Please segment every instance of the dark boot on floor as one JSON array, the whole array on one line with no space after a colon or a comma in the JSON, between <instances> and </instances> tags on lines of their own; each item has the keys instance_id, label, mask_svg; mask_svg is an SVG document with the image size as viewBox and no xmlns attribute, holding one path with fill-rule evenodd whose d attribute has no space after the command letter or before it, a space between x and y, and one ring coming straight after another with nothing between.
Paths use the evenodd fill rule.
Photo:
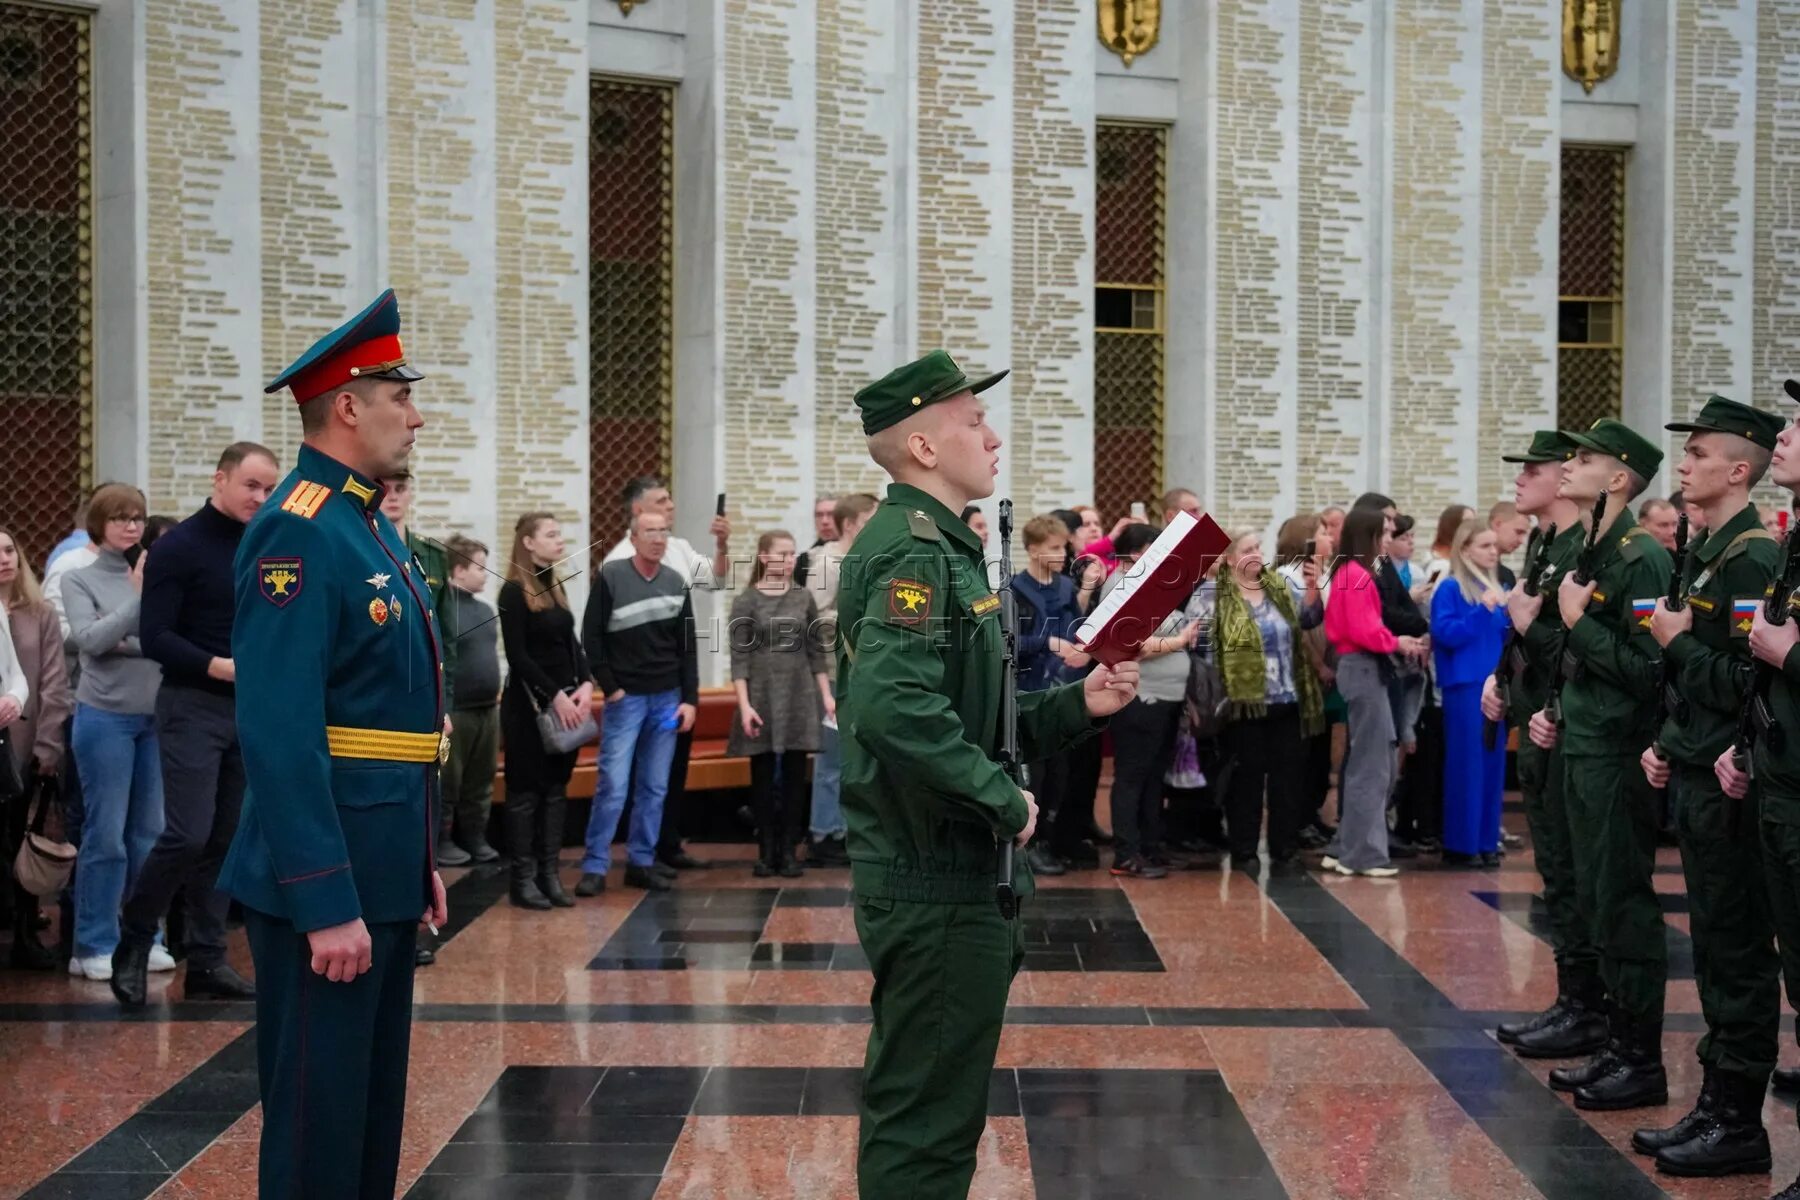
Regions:
<instances>
[{"instance_id":1,"label":"dark boot on floor","mask_svg":"<svg viewBox=\"0 0 1800 1200\"><path fill-rule=\"evenodd\" d=\"M1512 1046L1520 1057L1531 1059L1566 1059L1599 1053L1607 1044L1607 1022L1599 1012L1576 1000L1570 999L1559 1017L1538 1029L1519 1035Z\"/></svg>"},{"instance_id":2,"label":"dark boot on floor","mask_svg":"<svg viewBox=\"0 0 1800 1200\"><path fill-rule=\"evenodd\" d=\"M184 994L187 999L211 999L231 1001L253 1000L257 996L254 984L244 978L227 963L207 968L197 968L191 965L187 969L184 984Z\"/></svg>"},{"instance_id":3,"label":"dark boot on floor","mask_svg":"<svg viewBox=\"0 0 1800 1200\"><path fill-rule=\"evenodd\" d=\"M766 829L759 829L759 851L758 858L752 868L754 876L758 878L768 878L775 876L779 863L779 856L775 841Z\"/></svg>"},{"instance_id":4,"label":"dark boot on floor","mask_svg":"<svg viewBox=\"0 0 1800 1200\"><path fill-rule=\"evenodd\" d=\"M792 843L784 837L778 847L778 874L784 878L801 878L804 874L804 869L797 859Z\"/></svg>"},{"instance_id":5,"label":"dark boot on floor","mask_svg":"<svg viewBox=\"0 0 1800 1200\"><path fill-rule=\"evenodd\" d=\"M538 863L536 855L534 820L541 797L532 793L520 792L508 795L505 810L507 851L510 867L509 902L515 906L538 911L548 911L553 905L537 886Z\"/></svg>"},{"instance_id":6,"label":"dark boot on floor","mask_svg":"<svg viewBox=\"0 0 1800 1200\"><path fill-rule=\"evenodd\" d=\"M121 1005L127 1008L142 1008L147 1000L148 959L151 946L149 941L126 935L120 942L112 955L113 973L110 982L111 990Z\"/></svg>"},{"instance_id":7,"label":"dark boot on floor","mask_svg":"<svg viewBox=\"0 0 1800 1200\"><path fill-rule=\"evenodd\" d=\"M1709 1119L1691 1139L1659 1151L1655 1156L1658 1172L1681 1177L1718 1177L1739 1174L1768 1174L1772 1165L1770 1142L1760 1117L1766 1088L1761 1078L1720 1071L1716 1073L1716 1099Z\"/></svg>"},{"instance_id":8,"label":"dark boot on floor","mask_svg":"<svg viewBox=\"0 0 1800 1200\"><path fill-rule=\"evenodd\" d=\"M484 833L478 831L469 835L459 844L469 855L474 863L479 864L490 863L499 860L500 854L486 839Z\"/></svg>"},{"instance_id":9,"label":"dark boot on floor","mask_svg":"<svg viewBox=\"0 0 1800 1200\"><path fill-rule=\"evenodd\" d=\"M651 891L669 891L673 886L668 877L655 871L648 867L628 865L625 874L625 885Z\"/></svg>"},{"instance_id":10,"label":"dark boot on floor","mask_svg":"<svg viewBox=\"0 0 1800 1200\"><path fill-rule=\"evenodd\" d=\"M1557 969L1558 983L1558 995L1554 1003L1547 1009L1533 1016L1517 1021L1502 1022L1497 1026L1496 1037L1502 1044L1515 1045L1521 1035L1537 1031L1551 1024L1561 1016L1569 1004L1569 992L1565 969L1559 964Z\"/></svg>"},{"instance_id":11,"label":"dark boot on floor","mask_svg":"<svg viewBox=\"0 0 1800 1200\"><path fill-rule=\"evenodd\" d=\"M1598 1078L1575 1091L1574 1101L1577 1108L1588 1111L1615 1111L1666 1104L1668 1099L1667 1078L1661 1055L1661 1023L1654 1025L1625 1025L1617 1039L1617 1049L1610 1069Z\"/></svg>"},{"instance_id":12,"label":"dark boot on floor","mask_svg":"<svg viewBox=\"0 0 1800 1200\"><path fill-rule=\"evenodd\" d=\"M840 836L810 837L807 845L806 866L816 868L842 868L850 865L845 836Z\"/></svg>"},{"instance_id":13,"label":"dark boot on floor","mask_svg":"<svg viewBox=\"0 0 1800 1200\"><path fill-rule=\"evenodd\" d=\"M1634 1152L1645 1155L1653 1155L1664 1149L1682 1144L1700 1133L1710 1120L1715 1101L1717 1076L1712 1066L1702 1063L1704 1075L1702 1087L1693 1109L1669 1127L1639 1129L1632 1134L1631 1143Z\"/></svg>"},{"instance_id":14,"label":"dark boot on floor","mask_svg":"<svg viewBox=\"0 0 1800 1200\"><path fill-rule=\"evenodd\" d=\"M435 863L441 867L454 867L468 865L472 860L471 854L456 843L446 832L438 840L435 851Z\"/></svg>"},{"instance_id":15,"label":"dark boot on floor","mask_svg":"<svg viewBox=\"0 0 1800 1200\"><path fill-rule=\"evenodd\" d=\"M1800 1094L1800 1068L1787 1068L1777 1067L1772 1075L1770 1082L1770 1090L1778 1094L1791 1095Z\"/></svg>"},{"instance_id":16,"label":"dark boot on floor","mask_svg":"<svg viewBox=\"0 0 1800 1200\"><path fill-rule=\"evenodd\" d=\"M1555 1068L1548 1073L1548 1084L1552 1090L1571 1093L1599 1079L1609 1071L1619 1050L1617 1038L1611 1038L1602 1047L1581 1063L1569 1067Z\"/></svg>"},{"instance_id":17,"label":"dark boot on floor","mask_svg":"<svg viewBox=\"0 0 1800 1200\"><path fill-rule=\"evenodd\" d=\"M535 881L539 890L554 907L574 907L575 901L564 889L559 876L561 842L564 825L565 795L559 790L547 794L542 802L543 816L538 824L537 847L537 873Z\"/></svg>"}]
</instances>

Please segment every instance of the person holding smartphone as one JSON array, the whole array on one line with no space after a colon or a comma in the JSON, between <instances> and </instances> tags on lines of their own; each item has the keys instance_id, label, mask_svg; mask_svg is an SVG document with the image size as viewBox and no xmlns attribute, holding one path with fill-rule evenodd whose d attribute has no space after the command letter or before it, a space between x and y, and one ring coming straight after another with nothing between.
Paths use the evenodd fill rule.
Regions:
<instances>
[{"instance_id":1,"label":"person holding smartphone","mask_svg":"<svg viewBox=\"0 0 1800 1200\"><path fill-rule=\"evenodd\" d=\"M144 494L127 484L109 484L98 489L89 505L87 524L98 557L66 578L63 593L71 640L81 657L71 746L83 784L86 806L75 885L75 931L70 973L98 982L112 979L112 956L120 941L120 906L164 826L163 799L155 710L162 666L143 655L138 638L145 554L139 545L147 517ZM161 945L152 945L147 961L150 972L173 971L176 962Z\"/></svg>"}]
</instances>

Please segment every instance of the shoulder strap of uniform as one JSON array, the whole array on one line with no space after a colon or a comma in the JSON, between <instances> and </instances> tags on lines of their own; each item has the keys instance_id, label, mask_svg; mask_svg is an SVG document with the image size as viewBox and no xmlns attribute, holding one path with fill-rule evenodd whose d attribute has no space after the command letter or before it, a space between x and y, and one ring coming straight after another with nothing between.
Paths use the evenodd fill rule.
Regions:
<instances>
[{"instance_id":1,"label":"shoulder strap of uniform","mask_svg":"<svg viewBox=\"0 0 1800 1200\"><path fill-rule=\"evenodd\" d=\"M332 493L332 489L319 483L302 480L280 505L280 510L306 519L313 519Z\"/></svg>"},{"instance_id":2,"label":"shoulder strap of uniform","mask_svg":"<svg viewBox=\"0 0 1800 1200\"><path fill-rule=\"evenodd\" d=\"M1635 527L1621 538L1620 556L1626 561L1636 562L1652 545L1658 544L1650 533L1641 527Z\"/></svg>"},{"instance_id":3,"label":"shoulder strap of uniform","mask_svg":"<svg viewBox=\"0 0 1800 1200\"><path fill-rule=\"evenodd\" d=\"M1778 542L1776 537L1760 526L1741 532L1729 542L1720 556L1719 563L1722 566L1749 548L1750 543L1758 541Z\"/></svg>"},{"instance_id":4,"label":"shoulder strap of uniform","mask_svg":"<svg viewBox=\"0 0 1800 1200\"><path fill-rule=\"evenodd\" d=\"M935 521L927 514L920 510L908 509L907 514L910 533L916 538L935 542L941 541L941 533Z\"/></svg>"}]
</instances>

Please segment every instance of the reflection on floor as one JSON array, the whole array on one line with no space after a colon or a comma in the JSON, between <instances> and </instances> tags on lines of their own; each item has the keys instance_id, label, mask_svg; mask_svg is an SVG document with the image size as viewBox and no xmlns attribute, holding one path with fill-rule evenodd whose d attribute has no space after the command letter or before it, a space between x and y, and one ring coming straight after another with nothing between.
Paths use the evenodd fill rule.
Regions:
<instances>
[{"instance_id":1,"label":"reflection on floor","mask_svg":"<svg viewBox=\"0 0 1800 1200\"><path fill-rule=\"evenodd\" d=\"M1580 1114L1543 1082L1550 1064L1522 1064L1491 1038L1496 1019L1546 1005L1556 989L1527 849L1493 872L1414 867L1393 881L1194 870L1151 882L1080 871L1049 882L1024 914L1028 960L1014 987L972 1194L981 1197L1511 1198L1764 1197L1800 1172L1800 1135L1790 1103L1768 1102L1776 1176L1708 1182L1661 1178L1627 1148L1631 1129L1680 1116L1696 1093L1698 1017L1682 879L1668 850L1656 874L1678 963L1668 990L1669 1107L1624 1114ZM671 894L611 891L572 910L531 914L504 904L504 878L491 867L458 874L438 964L419 973L401 1193L410 1197L854 1197L858 1093L870 987L843 870L778 881L753 878L746 847L697 847L711 869L684 874ZM185 1000L179 976L156 978L148 1010L121 1015L104 985L0 971L0 1197L252 1197L259 1130L252 1007ZM232 954L248 969L240 934Z\"/></svg>"}]
</instances>

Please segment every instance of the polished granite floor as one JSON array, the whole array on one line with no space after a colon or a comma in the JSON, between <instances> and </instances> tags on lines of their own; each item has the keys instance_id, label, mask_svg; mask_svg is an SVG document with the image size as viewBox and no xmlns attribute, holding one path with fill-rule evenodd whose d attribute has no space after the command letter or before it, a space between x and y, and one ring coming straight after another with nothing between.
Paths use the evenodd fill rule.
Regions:
<instances>
[{"instance_id":1,"label":"polished granite floor","mask_svg":"<svg viewBox=\"0 0 1800 1200\"><path fill-rule=\"evenodd\" d=\"M991 1198L1266 1197L1437 1200L1764 1197L1800 1172L1800 1139L1792 1103L1769 1101L1775 1176L1692 1183L1656 1177L1625 1145L1635 1125L1675 1119L1698 1088L1693 1049L1700 1029L1682 879L1670 850L1658 870L1673 958L1666 1051L1675 1103L1665 1110L1582 1115L1544 1085L1547 1066L1516 1061L1487 1032L1500 1015L1539 1008L1553 997L1554 977L1527 849L1496 871L1409 870L1393 881L1207 871L1142 882L1082 871L1051 882L1025 914L1029 959L1014 986L972 1195ZM855 1113L870 980L855 937L843 871L810 872L798 881L753 879L746 847L695 847L715 864L661 897L623 889L544 915L509 908L497 870L457 871L439 963L419 973L402 1194L415 1199L601 1197L620 1200L854 1196ZM151 1008L123 1019L104 984L0 972L0 1198L252 1197L258 1120L251 1009L183 1000L179 976L154 978Z\"/></svg>"}]
</instances>

